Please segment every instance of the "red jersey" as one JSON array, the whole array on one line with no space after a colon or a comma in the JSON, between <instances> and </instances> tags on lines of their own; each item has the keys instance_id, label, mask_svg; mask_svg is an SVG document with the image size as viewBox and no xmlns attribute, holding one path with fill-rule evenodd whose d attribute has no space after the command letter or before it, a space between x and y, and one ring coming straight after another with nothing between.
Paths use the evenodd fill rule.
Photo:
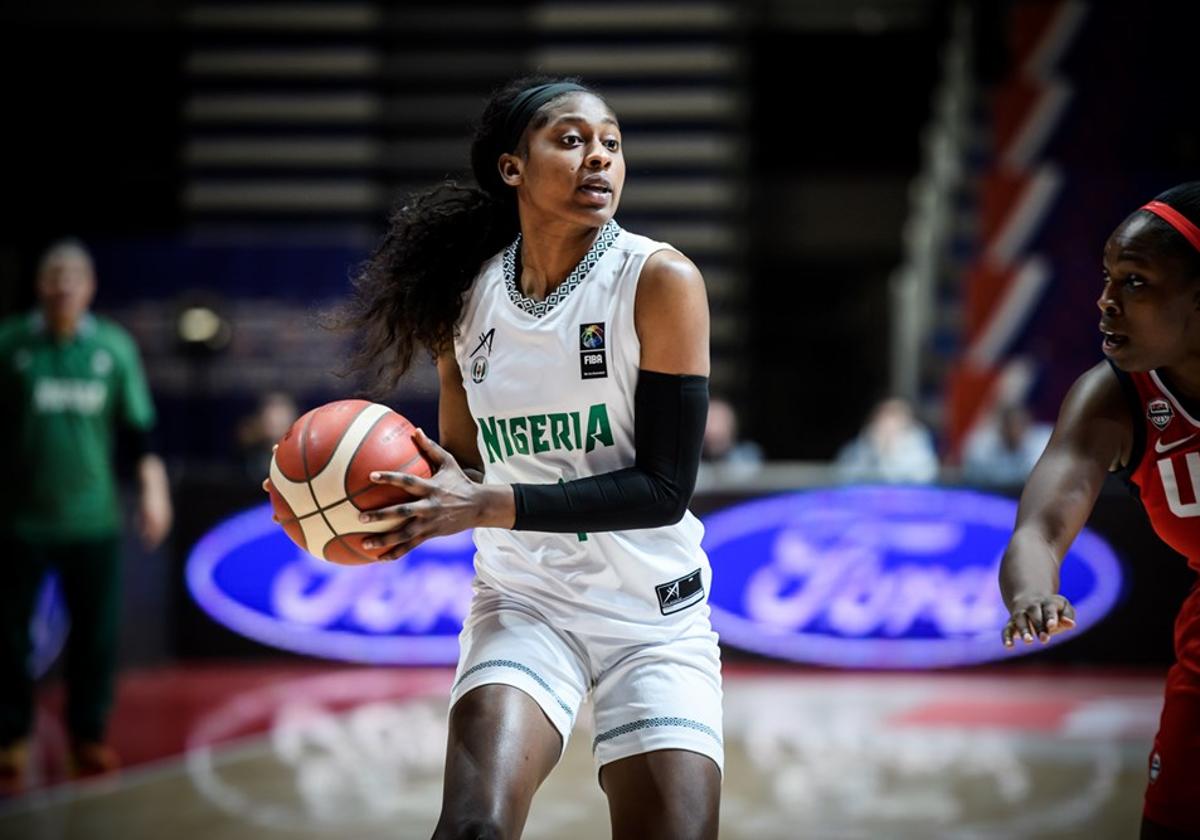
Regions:
<instances>
[{"instance_id":1,"label":"red jersey","mask_svg":"<svg viewBox=\"0 0 1200 840\"><path fill-rule=\"evenodd\" d=\"M1200 572L1200 423L1168 389L1157 372L1118 373L1126 388L1131 384L1136 391L1136 412L1134 416L1134 450L1131 457L1131 480L1136 485L1152 526L1160 538L1175 550L1186 557L1191 568Z\"/></svg>"},{"instance_id":2,"label":"red jersey","mask_svg":"<svg viewBox=\"0 0 1200 840\"><path fill-rule=\"evenodd\" d=\"M1187 558L1190 567L1200 571L1200 422L1171 391L1156 372L1118 374L1134 409L1134 450L1131 456L1131 479L1137 487L1153 528L1162 540ZM1160 724L1148 762L1148 778L1143 815L1157 824L1183 833L1172 836L1200 836L1200 808L1195 807L1200 795L1200 586L1193 586L1175 621L1174 640L1176 663L1169 669Z\"/></svg>"}]
</instances>

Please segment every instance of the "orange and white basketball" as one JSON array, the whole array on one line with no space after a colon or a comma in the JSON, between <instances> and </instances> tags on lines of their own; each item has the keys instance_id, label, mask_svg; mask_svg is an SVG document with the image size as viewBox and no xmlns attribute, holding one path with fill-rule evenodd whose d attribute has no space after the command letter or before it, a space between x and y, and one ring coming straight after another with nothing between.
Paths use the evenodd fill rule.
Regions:
<instances>
[{"instance_id":1,"label":"orange and white basketball","mask_svg":"<svg viewBox=\"0 0 1200 840\"><path fill-rule=\"evenodd\" d=\"M401 503L412 498L402 488L370 482L369 476L372 471L403 471L428 479L433 470L412 439L414 428L408 420L386 406L363 400L344 400L327 403L299 417L279 442L270 466L269 491L276 518L293 541L317 558L350 566L377 561L386 548L365 549L361 541L372 534L392 530L398 523L394 519L363 524L358 518L361 511Z\"/></svg>"}]
</instances>

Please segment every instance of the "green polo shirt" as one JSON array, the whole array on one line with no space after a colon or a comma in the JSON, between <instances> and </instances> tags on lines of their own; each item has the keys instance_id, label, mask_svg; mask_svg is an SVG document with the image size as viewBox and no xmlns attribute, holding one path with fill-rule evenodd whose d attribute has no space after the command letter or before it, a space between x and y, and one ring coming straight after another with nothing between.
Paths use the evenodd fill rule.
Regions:
<instances>
[{"instance_id":1,"label":"green polo shirt","mask_svg":"<svg viewBox=\"0 0 1200 840\"><path fill-rule=\"evenodd\" d=\"M0 423L0 449L8 476L0 482L1 516L18 536L39 542L60 542L93 539L116 535L121 521L114 465L115 433L119 423L136 430L149 430L154 422L154 410L134 340L114 322L86 314L74 336L60 341L47 330L39 312L0 321L0 395L5 407Z\"/></svg>"}]
</instances>

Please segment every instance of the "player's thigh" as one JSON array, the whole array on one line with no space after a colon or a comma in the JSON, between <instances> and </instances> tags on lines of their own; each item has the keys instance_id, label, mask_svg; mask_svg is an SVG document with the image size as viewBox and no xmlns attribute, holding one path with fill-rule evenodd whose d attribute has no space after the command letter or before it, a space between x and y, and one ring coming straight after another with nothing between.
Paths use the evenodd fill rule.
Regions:
<instances>
[{"instance_id":1,"label":"player's thigh","mask_svg":"<svg viewBox=\"0 0 1200 840\"><path fill-rule=\"evenodd\" d=\"M593 694L596 728L593 750L612 815L615 837L715 837L723 763L722 704L719 650L706 620L694 621L691 632L665 643L637 646L608 658L597 679Z\"/></svg>"},{"instance_id":2,"label":"player's thigh","mask_svg":"<svg viewBox=\"0 0 1200 840\"><path fill-rule=\"evenodd\" d=\"M91 639L72 639L74 645L99 646L112 646L117 632L121 595L121 540L115 536L110 538L71 543L55 549L51 554L51 561L59 576L64 599L73 625L87 629Z\"/></svg>"},{"instance_id":3,"label":"player's thigh","mask_svg":"<svg viewBox=\"0 0 1200 840\"><path fill-rule=\"evenodd\" d=\"M30 621L35 610L39 591L45 580L47 568L46 552L42 547L28 543L4 533L0 540L5 556L7 578L4 586L0 587L0 644L8 656L15 656L23 668L30 643L29 633Z\"/></svg>"},{"instance_id":4,"label":"player's thigh","mask_svg":"<svg viewBox=\"0 0 1200 840\"><path fill-rule=\"evenodd\" d=\"M601 784L608 798L613 838L644 838L648 840L705 840L718 836L721 771L709 756L685 750L667 749L634 755L605 764L601 770Z\"/></svg>"},{"instance_id":5,"label":"player's thigh","mask_svg":"<svg viewBox=\"0 0 1200 840\"><path fill-rule=\"evenodd\" d=\"M561 756L589 682L583 656L575 639L554 629L531 604L478 585L460 640L460 661L451 695L450 725L442 815L437 837L469 836L472 831L487 837L489 830L506 837L520 832L534 792Z\"/></svg>"},{"instance_id":6,"label":"player's thigh","mask_svg":"<svg viewBox=\"0 0 1200 840\"><path fill-rule=\"evenodd\" d=\"M451 704L455 706L465 694L482 685L507 685L520 690L532 699L558 731L563 749L573 728L579 707L589 687L590 677L585 663L588 656L577 639L554 628L532 602L508 593L500 593L481 583L477 583L469 612L459 639L460 657L451 694Z\"/></svg>"},{"instance_id":7,"label":"player's thigh","mask_svg":"<svg viewBox=\"0 0 1200 840\"><path fill-rule=\"evenodd\" d=\"M504 684L484 684L466 693L453 706L450 716L442 810L435 838L450 838L470 836L518 836L524 824L534 794L557 762L561 751L561 738L558 731L531 697L519 689Z\"/></svg>"}]
</instances>

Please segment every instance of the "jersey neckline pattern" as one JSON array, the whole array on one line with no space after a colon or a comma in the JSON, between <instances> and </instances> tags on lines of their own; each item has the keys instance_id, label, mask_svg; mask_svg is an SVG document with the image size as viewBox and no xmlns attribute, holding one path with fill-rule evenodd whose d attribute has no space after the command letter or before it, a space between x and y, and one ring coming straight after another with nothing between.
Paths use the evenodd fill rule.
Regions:
<instances>
[{"instance_id":1,"label":"jersey neckline pattern","mask_svg":"<svg viewBox=\"0 0 1200 840\"><path fill-rule=\"evenodd\" d=\"M527 313L537 318L545 316L568 296L571 291L580 284L616 240L623 229L611 218L602 228L588 251L559 287L543 300L535 300L522 294L517 282L516 262L522 240L521 234L505 249L502 259L502 270L508 295L513 304Z\"/></svg>"}]
</instances>

